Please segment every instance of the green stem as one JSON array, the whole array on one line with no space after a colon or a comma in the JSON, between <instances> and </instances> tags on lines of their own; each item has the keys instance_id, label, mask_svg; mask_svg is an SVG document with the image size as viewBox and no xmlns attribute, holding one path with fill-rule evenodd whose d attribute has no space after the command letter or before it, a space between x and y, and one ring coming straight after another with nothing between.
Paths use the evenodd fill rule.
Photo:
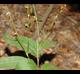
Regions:
<instances>
[{"instance_id":1,"label":"green stem","mask_svg":"<svg viewBox=\"0 0 80 74\"><path fill-rule=\"evenodd\" d=\"M20 46L21 46L24 51L25 51L24 47L23 46L20 42L18 36L18 34L16 30L15 24L13 23L13 19L11 19L15 17L14 16L10 16L10 20L12 23L12 27L15 34L15 38L18 42ZM26 53L26 54L29 59L28 53Z\"/></svg>"}]
</instances>

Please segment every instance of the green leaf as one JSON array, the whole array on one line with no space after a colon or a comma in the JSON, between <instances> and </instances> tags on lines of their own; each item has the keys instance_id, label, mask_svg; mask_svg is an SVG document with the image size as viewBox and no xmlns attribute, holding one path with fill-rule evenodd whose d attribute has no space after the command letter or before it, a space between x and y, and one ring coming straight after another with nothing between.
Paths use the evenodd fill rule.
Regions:
<instances>
[{"instance_id":1,"label":"green leaf","mask_svg":"<svg viewBox=\"0 0 80 74\"><path fill-rule=\"evenodd\" d=\"M48 63L45 63L47 64L43 64L41 67L41 70L59 70L61 69L56 66Z\"/></svg>"},{"instance_id":2,"label":"green leaf","mask_svg":"<svg viewBox=\"0 0 80 74\"><path fill-rule=\"evenodd\" d=\"M16 38L10 37L11 36L7 33L8 32L4 33L3 38L6 42L12 46L17 46L18 48L22 48L21 47L15 39Z\"/></svg>"},{"instance_id":3,"label":"green leaf","mask_svg":"<svg viewBox=\"0 0 80 74\"><path fill-rule=\"evenodd\" d=\"M39 43L40 49L44 49L50 48L55 46L57 43L58 42L54 41L48 39L48 40L39 41L41 42ZM40 51L43 52L42 50Z\"/></svg>"},{"instance_id":4,"label":"green leaf","mask_svg":"<svg viewBox=\"0 0 80 74\"><path fill-rule=\"evenodd\" d=\"M50 48L51 47L55 46L56 42L57 41L48 40L44 40L40 42L40 45L42 49Z\"/></svg>"},{"instance_id":5,"label":"green leaf","mask_svg":"<svg viewBox=\"0 0 80 74\"><path fill-rule=\"evenodd\" d=\"M34 56L36 56L37 50L37 42L34 40L30 38L24 36L20 36L19 34L18 39L18 41L13 37L9 37L11 36L7 33L6 32L3 36L4 39L9 45L14 46L15 46L20 49L21 48L20 43L24 48L24 49L26 53L30 53ZM50 48L54 46L55 46L56 42L57 41L47 40L42 40L44 41L40 41L39 44L39 55L42 55L43 53L43 49ZM20 44L18 43L19 40Z\"/></svg>"},{"instance_id":6,"label":"green leaf","mask_svg":"<svg viewBox=\"0 0 80 74\"><path fill-rule=\"evenodd\" d=\"M35 56L36 56L37 50L37 42L31 39L29 39L29 45L30 53Z\"/></svg>"},{"instance_id":7,"label":"green leaf","mask_svg":"<svg viewBox=\"0 0 80 74\"><path fill-rule=\"evenodd\" d=\"M30 53L35 56L36 56L36 41L35 41L30 38L23 36L18 36L18 40L18 41L16 40L15 39L13 36L12 39L8 33L4 33L3 37L4 39L9 45L14 46L15 46L20 49L21 47L19 43L18 42L19 41L21 44L23 46L26 53Z\"/></svg>"},{"instance_id":8,"label":"green leaf","mask_svg":"<svg viewBox=\"0 0 80 74\"><path fill-rule=\"evenodd\" d=\"M24 58L25 57L14 56L10 56L12 57L6 57L0 58L0 68L6 69L10 69L21 70L37 70L37 67L33 60Z\"/></svg>"}]
</instances>

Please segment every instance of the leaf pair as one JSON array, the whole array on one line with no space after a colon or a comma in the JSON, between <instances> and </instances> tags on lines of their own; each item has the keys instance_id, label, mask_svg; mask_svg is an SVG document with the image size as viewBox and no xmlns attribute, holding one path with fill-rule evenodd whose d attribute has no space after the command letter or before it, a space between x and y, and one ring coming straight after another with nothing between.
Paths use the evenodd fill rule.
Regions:
<instances>
[{"instance_id":1,"label":"leaf pair","mask_svg":"<svg viewBox=\"0 0 80 74\"><path fill-rule=\"evenodd\" d=\"M15 39L15 37L9 37L11 36L7 33L6 32L3 36L4 40L10 45L12 46L16 46L17 48L21 49L21 47L19 43L18 42L19 41L24 48L24 49L26 53L30 53L35 56L36 56L37 50L37 42L30 38L23 36L18 36L18 40L18 41ZM48 48L49 48L53 46L55 46L56 42L55 41L47 40L42 40L44 41L40 41L39 44L39 55L42 55L44 51L42 50Z\"/></svg>"}]
</instances>

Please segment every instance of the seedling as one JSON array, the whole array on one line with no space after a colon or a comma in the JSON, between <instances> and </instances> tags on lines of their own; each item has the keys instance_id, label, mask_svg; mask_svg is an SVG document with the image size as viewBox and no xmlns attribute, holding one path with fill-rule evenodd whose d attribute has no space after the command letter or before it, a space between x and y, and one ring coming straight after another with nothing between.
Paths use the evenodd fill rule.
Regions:
<instances>
[{"instance_id":1,"label":"seedling","mask_svg":"<svg viewBox=\"0 0 80 74\"><path fill-rule=\"evenodd\" d=\"M34 17L36 18L34 18L36 21L36 29L35 33L37 37L37 38L38 39L34 40L31 38L30 38L16 34L14 37L10 36L7 32L5 33L4 33L3 37L4 39L7 43L8 44L11 46L15 46L19 49L23 49L26 54L26 56L29 58L26 58L19 56L11 56L0 58L0 68L2 68L3 70L3 68L7 69L22 70L54 70L59 69L61 68L57 68L57 67L53 65L48 63L41 65L39 65L39 63L40 59L39 59L42 54L43 56L44 50L45 49L47 49L55 46L57 42L56 41L48 40L50 39L42 40L40 42L39 37L39 33L40 31L38 19L35 6L36 5L32 4L32 10L33 12L31 13L34 13ZM36 57L37 61L37 64L31 59L29 57L28 54L30 54ZM12 24L14 32L17 33L16 30L15 26L14 25L13 20L12 20ZM11 17L9 18L13 19ZM28 8L27 6L26 8Z\"/></svg>"},{"instance_id":2,"label":"seedling","mask_svg":"<svg viewBox=\"0 0 80 74\"><path fill-rule=\"evenodd\" d=\"M50 64L49 63L45 65L45 64L39 67L37 66L35 62L31 59L30 58L26 58L19 56L10 56L8 57L4 57L0 59L0 68L12 69L19 70L37 70L37 69L41 70L45 70L52 69L50 70L54 69L52 70L56 69L54 68L58 69L60 68L56 68L53 64L53 66ZM36 50L37 46L37 42L30 38L23 36L18 36L18 39L20 43L21 43L24 48L24 50L26 54L27 57L29 53L36 57L38 57L36 55L37 51ZM53 46L54 45L55 47L56 42L48 40L42 40L44 41L40 41L39 44L40 49L39 54L40 55L44 54L43 53L43 49L49 48ZM17 40L16 41L15 37L9 37L11 36L7 33L5 33L3 37L7 43L11 46L15 46L20 49L21 49L21 47Z\"/></svg>"}]
</instances>

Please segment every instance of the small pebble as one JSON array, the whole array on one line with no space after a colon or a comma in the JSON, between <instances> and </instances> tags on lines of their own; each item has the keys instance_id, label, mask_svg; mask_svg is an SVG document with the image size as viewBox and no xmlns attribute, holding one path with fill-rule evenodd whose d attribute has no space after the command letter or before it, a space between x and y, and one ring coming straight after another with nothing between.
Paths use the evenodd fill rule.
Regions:
<instances>
[{"instance_id":1,"label":"small pebble","mask_svg":"<svg viewBox=\"0 0 80 74\"><path fill-rule=\"evenodd\" d=\"M6 14L8 16L12 15L10 14L12 13L8 11Z\"/></svg>"}]
</instances>

